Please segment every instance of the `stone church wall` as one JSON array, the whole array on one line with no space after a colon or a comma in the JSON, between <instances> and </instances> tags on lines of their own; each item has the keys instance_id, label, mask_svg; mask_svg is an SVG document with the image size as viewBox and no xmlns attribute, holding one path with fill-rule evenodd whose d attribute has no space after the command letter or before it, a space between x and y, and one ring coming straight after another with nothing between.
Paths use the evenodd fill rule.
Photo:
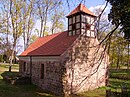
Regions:
<instances>
[{"instance_id":1,"label":"stone church wall","mask_svg":"<svg viewBox=\"0 0 130 97\"><path fill-rule=\"evenodd\" d=\"M70 93L76 93L83 92L89 90L90 90L103 86L105 86L106 82L107 74L106 76L108 60L108 55L103 51L104 49L100 46L98 46L99 43L97 39L95 38L90 38L83 36L82 36L78 38L72 46L72 47L68 49L68 50L63 56L65 57L66 61L66 78L64 80L64 90L67 94Z\"/></svg>"},{"instance_id":2,"label":"stone church wall","mask_svg":"<svg viewBox=\"0 0 130 97\"><path fill-rule=\"evenodd\" d=\"M64 95L63 90L63 81L62 83L63 74L65 70L64 66L60 60L60 58L58 57L43 57L45 58L39 57L32 57L32 83L40 87L45 90L49 91L57 95ZM41 64L44 64L44 78L41 78ZM23 63L21 60L20 65L20 71L23 75L25 72L23 70ZM30 68L29 66L28 68Z\"/></svg>"},{"instance_id":3,"label":"stone church wall","mask_svg":"<svg viewBox=\"0 0 130 97\"><path fill-rule=\"evenodd\" d=\"M22 57L22 60L19 61L19 71L20 75L24 76L23 77L27 76L25 77L30 77L30 57Z\"/></svg>"},{"instance_id":4,"label":"stone church wall","mask_svg":"<svg viewBox=\"0 0 130 97\"><path fill-rule=\"evenodd\" d=\"M33 62L32 73L32 82L37 85L43 89L47 90L54 93L58 95L61 95L63 93L62 80L62 72L61 70L62 68L59 61L47 61L43 62ZM41 66L39 65L44 64L45 66L45 76L42 80L41 77Z\"/></svg>"}]
</instances>

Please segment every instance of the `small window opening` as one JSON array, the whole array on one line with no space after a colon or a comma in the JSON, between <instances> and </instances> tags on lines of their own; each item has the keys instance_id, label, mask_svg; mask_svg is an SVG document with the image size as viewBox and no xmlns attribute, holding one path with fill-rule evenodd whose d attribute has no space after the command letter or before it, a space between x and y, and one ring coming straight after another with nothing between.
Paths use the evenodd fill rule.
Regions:
<instances>
[{"instance_id":1,"label":"small window opening","mask_svg":"<svg viewBox=\"0 0 130 97\"><path fill-rule=\"evenodd\" d=\"M45 70L44 64L41 64L41 79L44 79L45 75L44 72L44 68Z\"/></svg>"},{"instance_id":2,"label":"small window opening","mask_svg":"<svg viewBox=\"0 0 130 97\"><path fill-rule=\"evenodd\" d=\"M26 69L26 62L24 62L23 66L23 70L25 73Z\"/></svg>"}]
</instances>

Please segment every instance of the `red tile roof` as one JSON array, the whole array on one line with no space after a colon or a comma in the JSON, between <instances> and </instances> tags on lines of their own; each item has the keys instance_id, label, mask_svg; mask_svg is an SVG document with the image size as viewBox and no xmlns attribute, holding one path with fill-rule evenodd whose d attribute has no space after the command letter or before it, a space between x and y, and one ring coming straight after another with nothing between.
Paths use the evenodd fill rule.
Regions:
<instances>
[{"instance_id":1,"label":"red tile roof","mask_svg":"<svg viewBox=\"0 0 130 97\"><path fill-rule=\"evenodd\" d=\"M38 39L27 48L20 56L49 56L60 55L64 53L72 44L78 36L78 35L73 36L69 36L68 37L67 32L62 32L58 33L51 35L43 37L42 37Z\"/></svg>"},{"instance_id":2,"label":"red tile roof","mask_svg":"<svg viewBox=\"0 0 130 97\"><path fill-rule=\"evenodd\" d=\"M67 16L70 16L74 14L79 12L83 12L93 16L95 16L91 11L87 9L85 5L81 4L80 4Z\"/></svg>"}]
</instances>

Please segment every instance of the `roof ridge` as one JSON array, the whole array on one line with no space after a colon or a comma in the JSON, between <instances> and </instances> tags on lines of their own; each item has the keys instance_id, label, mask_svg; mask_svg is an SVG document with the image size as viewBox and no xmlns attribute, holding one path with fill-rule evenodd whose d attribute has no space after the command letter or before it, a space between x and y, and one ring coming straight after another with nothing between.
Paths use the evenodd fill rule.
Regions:
<instances>
[{"instance_id":1,"label":"roof ridge","mask_svg":"<svg viewBox=\"0 0 130 97\"><path fill-rule=\"evenodd\" d=\"M70 16L79 12L83 12L90 15L95 17L94 13L89 10L85 5L80 3L71 13L70 11L70 14L66 17Z\"/></svg>"},{"instance_id":2,"label":"roof ridge","mask_svg":"<svg viewBox=\"0 0 130 97\"><path fill-rule=\"evenodd\" d=\"M60 33L67 32L65 31L61 32L59 32L52 34L41 37L38 38L42 38L49 37Z\"/></svg>"},{"instance_id":3,"label":"roof ridge","mask_svg":"<svg viewBox=\"0 0 130 97\"><path fill-rule=\"evenodd\" d=\"M80 4L80 12L82 9L82 5L84 4Z\"/></svg>"}]
</instances>

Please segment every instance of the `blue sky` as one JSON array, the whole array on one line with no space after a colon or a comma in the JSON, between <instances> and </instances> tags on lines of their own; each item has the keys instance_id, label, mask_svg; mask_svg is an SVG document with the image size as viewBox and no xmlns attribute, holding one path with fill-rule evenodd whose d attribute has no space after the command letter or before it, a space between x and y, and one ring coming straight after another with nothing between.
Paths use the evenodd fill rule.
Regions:
<instances>
[{"instance_id":1,"label":"blue sky","mask_svg":"<svg viewBox=\"0 0 130 97\"><path fill-rule=\"evenodd\" d=\"M104 5L105 4L105 0L83 0L82 4L85 4L87 8L94 7L101 5ZM81 0L69 0L69 4L70 8L68 8L67 2L66 4L65 2L66 5L64 6L67 6L66 8L68 12L70 12L79 5L79 4ZM85 1L85 2L84 3L84 1Z\"/></svg>"},{"instance_id":2,"label":"blue sky","mask_svg":"<svg viewBox=\"0 0 130 97\"><path fill-rule=\"evenodd\" d=\"M88 7L101 5L105 4L105 0L86 0L85 5Z\"/></svg>"}]
</instances>

